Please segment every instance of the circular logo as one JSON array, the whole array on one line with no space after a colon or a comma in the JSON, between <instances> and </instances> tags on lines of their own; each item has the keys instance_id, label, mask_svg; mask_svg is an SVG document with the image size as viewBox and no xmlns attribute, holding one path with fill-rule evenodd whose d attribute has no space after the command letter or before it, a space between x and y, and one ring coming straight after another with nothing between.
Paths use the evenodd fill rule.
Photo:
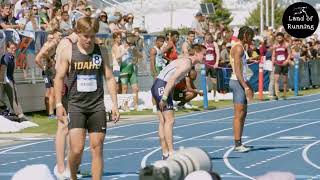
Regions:
<instances>
[{"instance_id":1,"label":"circular logo","mask_svg":"<svg viewBox=\"0 0 320 180\"><path fill-rule=\"evenodd\" d=\"M294 37L299 38L305 38L312 35L316 30L318 26L319 22L319 19L317 11L309 4L304 2L298 2L289 6L285 11L282 20L284 28L288 34L289 34Z\"/></svg>"}]
</instances>

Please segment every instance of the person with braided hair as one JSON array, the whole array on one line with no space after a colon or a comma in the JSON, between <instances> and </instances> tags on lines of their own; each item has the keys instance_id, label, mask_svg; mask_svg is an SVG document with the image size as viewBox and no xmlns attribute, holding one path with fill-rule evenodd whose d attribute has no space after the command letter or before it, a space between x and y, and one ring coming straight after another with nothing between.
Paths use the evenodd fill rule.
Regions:
<instances>
[{"instance_id":1,"label":"person with braided hair","mask_svg":"<svg viewBox=\"0 0 320 180\"><path fill-rule=\"evenodd\" d=\"M253 97L253 91L248 82L247 73L248 68L247 61L248 58L244 48L244 44L250 44L252 41L254 35L254 31L248 26L244 26L240 28L238 36L239 41L234 44L231 49L230 56L230 62L233 71L231 77L229 85L231 90L233 93L234 113L234 117L233 126L235 146L234 151L237 152L247 152L251 150L251 148L242 144L241 137L242 137L245 120L247 113L247 102L252 101Z\"/></svg>"}]
</instances>

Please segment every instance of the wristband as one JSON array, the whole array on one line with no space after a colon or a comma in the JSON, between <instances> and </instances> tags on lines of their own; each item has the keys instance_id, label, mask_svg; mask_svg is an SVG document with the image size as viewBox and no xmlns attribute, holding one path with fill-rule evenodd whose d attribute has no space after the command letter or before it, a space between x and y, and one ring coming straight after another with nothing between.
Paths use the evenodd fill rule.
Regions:
<instances>
[{"instance_id":1,"label":"wristband","mask_svg":"<svg viewBox=\"0 0 320 180\"><path fill-rule=\"evenodd\" d=\"M57 103L56 106L56 108L58 108L64 105L60 102L61 103Z\"/></svg>"},{"instance_id":2,"label":"wristband","mask_svg":"<svg viewBox=\"0 0 320 180\"><path fill-rule=\"evenodd\" d=\"M168 97L166 96L162 96L162 99L160 100L167 101Z\"/></svg>"}]
</instances>

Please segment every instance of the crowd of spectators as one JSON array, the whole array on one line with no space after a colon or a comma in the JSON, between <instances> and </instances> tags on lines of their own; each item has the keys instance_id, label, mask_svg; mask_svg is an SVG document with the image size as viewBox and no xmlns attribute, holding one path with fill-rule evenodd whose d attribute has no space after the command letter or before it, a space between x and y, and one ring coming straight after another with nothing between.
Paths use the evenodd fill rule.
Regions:
<instances>
[{"instance_id":1,"label":"crowd of spectators","mask_svg":"<svg viewBox=\"0 0 320 180\"><path fill-rule=\"evenodd\" d=\"M142 54L144 46L143 36L140 29L133 26L134 16L132 13L122 14L120 12L108 13L89 4L86 0L68 1L64 4L58 1L11 0L1 2L0 15L0 29L11 29L29 31L46 31L50 32L57 29L66 35L71 34L76 21L83 16L89 16L98 19L100 24L99 33L108 34L113 37L112 54L113 69L118 81L118 87L119 93L128 93L128 85L132 86L132 91L135 95L134 105L134 109L139 110L138 103L138 98L139 84L137 80L137 63L142 60L146 60L146 55ZM188 54L188 48L195 43L206 44L206 36L212 37L213 41L217 45L215 54L217 55L217 63L215 68L230 68L229 59L230 50L232 46L232 42L236 41L237 30L221 23L213 22L199 11L195 16L192 24L187 35L183 39L177 31L171 31L166 34L162 48L163 56L167 63L181 56ZM283 28L276 29L266 28L261 36L257 28L253 43L249 45L245 45L245 48L248 53L248 62L258 62L262 56L266 56L266 60L271 60L272 48L276 38L276 33L280 31L284 32ZM297 39L292 37L285 33L285 41L293 48L300 52L301 59L306 62L313 59L320 59L320 44L319 37L314 35L306 39ZM133 63L132 70L128 72L123 72L123 69L127 68L128 63ZM125 110L130 109L126 106ZM208 81L213 83L216 81Z\"/></svg>"}]
</instances>

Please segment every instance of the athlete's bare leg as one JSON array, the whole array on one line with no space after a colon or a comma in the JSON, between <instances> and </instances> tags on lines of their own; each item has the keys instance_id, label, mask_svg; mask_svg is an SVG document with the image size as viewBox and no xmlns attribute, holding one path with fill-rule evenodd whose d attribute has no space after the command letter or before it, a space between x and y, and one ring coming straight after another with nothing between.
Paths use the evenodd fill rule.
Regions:
<instances>
[{"instance_id":1,"label":"athlete's bare leg","mask_svg":"<svg viewBox=\"0 0 320 180\"><path fill-rule=\"evenodd\" d=\"M70 149L70 152L68 160L70 165L71 177L72 180L77 180L77 173L79 166L81 162L82 155L84 148L85 143L86 131L85 129L75 128L69 130Z\"/></svg>"}]
</instances>

